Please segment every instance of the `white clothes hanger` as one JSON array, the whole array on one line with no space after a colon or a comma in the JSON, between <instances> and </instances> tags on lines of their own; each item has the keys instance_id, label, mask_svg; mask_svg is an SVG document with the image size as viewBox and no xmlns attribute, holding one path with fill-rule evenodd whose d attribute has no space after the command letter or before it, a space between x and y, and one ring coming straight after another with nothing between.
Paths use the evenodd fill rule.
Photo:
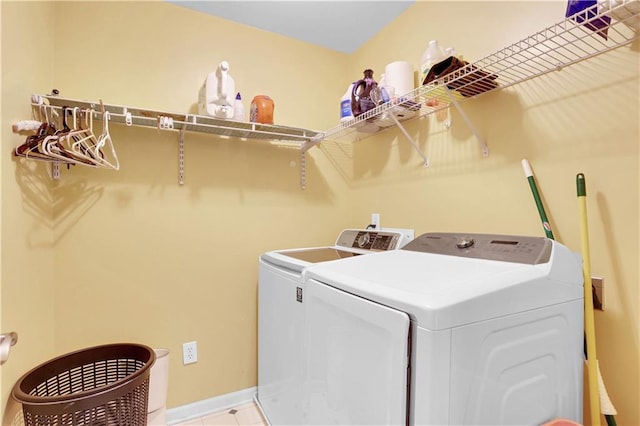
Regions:
<instances>
[{"instance_id":1,"label":"white clothes hanger","mask_svg":"<svg viewBox=\"0 0 640 426\"><path fill-rule=\"evenodd\" d=\"M98 162L93 154L92 148L96 145L90 141L96 139L90 126L81 127L78 115L81 111L77 106L72 111L72 116L73 120L72 125L72 130L62 137L61 138L61 144L73 157L79 160L81 164L93 167L100 167L102 163Z\"/></svg>"},{"instance_id":2,"label":"white clothes hanger","mask_svg":"<svg viewBox=\"0 0 640 426\"><path fill-rule=\"evenodd\" d=\"M52 117L55 116L53 109L46 106L42 106L39 112L41 119L44 118L44 121L38 130L36 135L29 136L26 141L15 149L15 154L27 158L53 162L54 161L62 161L68 164L68 159L61 160L57 158L53 158L46 153L44 143L47 138L53 136L58 132L53 121L49 116L48 111L51 111ZM47 142L51 141L50 138Z\"/></svg>"},{"instance_id":3,"label":"white clothes hanger","mask_svg":"<svg viewBox=\"0 0 640 426\"><path fill-rule=\"evenodd\" d=\"M81 113L84 120L84 125L78 125L78 131L73 136L73 142L70 149L77 155L82 157L93 163L94 165L99 166L100 164L96 159L93 153L93 150L98 142L93 132L92 118L93 110L87 110Z\"/></svg>"},{"instance_id":4,"label":"white clothes hanger","mask_svg":"<svg viewBox=\"0 0 640 426\"><path fill-rule=\"evenodd\" d=\"M110 116L108 111L103 111L103 133L98 137L98 141L93 152L98 160L107 167L115 170L119 170L119 162L109 131L108 124Z\"/></svg>"},{"instance_id":5,"label":"white clothes hanger","mask_svg":"<svg viewBox=\"0 0 640 426\"><path fill-rule=\"evenodd\" d=\"M79 155L71 149L74 137L82 132L78 127L77 113L78 108L69 109L64 107L62 120L63 129L44 139L41 145L44 153L57 160L66 162L66 163L86 165L95 167L95 164L91 158L88 158L84 155ZM70 127L67 119L70 111L73 120Z\"/></svg>"}]
</instances>

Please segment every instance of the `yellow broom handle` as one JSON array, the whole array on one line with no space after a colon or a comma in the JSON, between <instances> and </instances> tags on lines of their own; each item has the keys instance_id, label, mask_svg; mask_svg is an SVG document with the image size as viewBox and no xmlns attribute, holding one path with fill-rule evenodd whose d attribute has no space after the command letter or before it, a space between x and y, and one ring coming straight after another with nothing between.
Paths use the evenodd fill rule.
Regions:
<instances>
[{"instance_id":1,"label":"yellow broom handle","mask_svg":"<svg viewBox=\"0 0 640 426\"><path fill-rule=\"evenodd\" d=\"M578 200L580 213L580 224L581 250L583 259L584 295L584 300L585 328L587 348L587 361L591 424L594 426L600 426L600 403L598 381L595 330L591 276L590 255L588 231L588 223L586 201L586 187L584 174L580 173L576 179Z\"/></svg>"}]
</instances>

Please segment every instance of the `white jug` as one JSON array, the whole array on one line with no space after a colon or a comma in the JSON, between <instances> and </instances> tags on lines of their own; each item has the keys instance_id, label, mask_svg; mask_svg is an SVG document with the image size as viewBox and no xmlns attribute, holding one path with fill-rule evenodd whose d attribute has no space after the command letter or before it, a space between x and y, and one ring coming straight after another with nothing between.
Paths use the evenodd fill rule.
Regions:
<instances>
[{"instance_id":1,"label":"white jug","mask_svg":"<svg viewBox=\"0 0 640 426\"><path fill-rule=\"evenodd\" d=\"M229 75L229 63L223 60L219 65L215 72L209 73L204 83L199 92L198 107L199 115L207 115L219 118L230 119L234 117L235 87L234 79Z\"/></svg>"},{"instance_id":2,"label":"white jug","mask_svg":"<svg viewBox=\"0 0 640 426\"><path fill-rule=\"evenodd\" d=\"M440 62L446 58L445 55L444 49L441 48L437 40L430 40L427 48L424 52L421 59L421 73L419 77L420 84L424 84L425 79L429 72L432 66Z\"/></svg>"}]
</instances>

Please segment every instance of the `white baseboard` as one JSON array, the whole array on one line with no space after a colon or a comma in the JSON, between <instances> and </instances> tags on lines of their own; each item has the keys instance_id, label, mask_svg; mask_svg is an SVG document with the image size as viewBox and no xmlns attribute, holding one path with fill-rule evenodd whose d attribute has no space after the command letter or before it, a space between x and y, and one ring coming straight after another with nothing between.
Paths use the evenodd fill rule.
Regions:
<instances>
[{"instance_id":1,"label":"white baseboard","mask_svg":"<svg viewBox=\"0 0 640 426\"><path fill-rule=\"evenodd\" d=\"M238 391L199 401L176 407L167 409L167 424L172 425L176 424L234 407L247 403L253 402L254 395L257 391L257 387L253 387Z\"/></svg>"}]
</instances>

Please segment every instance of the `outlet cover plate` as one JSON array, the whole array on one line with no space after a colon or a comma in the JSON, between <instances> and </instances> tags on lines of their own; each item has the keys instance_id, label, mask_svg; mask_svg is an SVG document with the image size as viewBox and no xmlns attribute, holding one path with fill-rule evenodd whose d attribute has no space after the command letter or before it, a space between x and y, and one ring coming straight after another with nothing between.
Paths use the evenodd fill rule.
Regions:
<instances>
[{"instance_id":1,"label":"outlet cover plate","mask_svg":"<svg viewBox=\"0 0 640 426\"><path fill-rule=\"evenodd\" d=\"M191 364L197 362L197 344L196 340L191 342L183 343L183 365Z\"/></svg>"}]
</instances>

